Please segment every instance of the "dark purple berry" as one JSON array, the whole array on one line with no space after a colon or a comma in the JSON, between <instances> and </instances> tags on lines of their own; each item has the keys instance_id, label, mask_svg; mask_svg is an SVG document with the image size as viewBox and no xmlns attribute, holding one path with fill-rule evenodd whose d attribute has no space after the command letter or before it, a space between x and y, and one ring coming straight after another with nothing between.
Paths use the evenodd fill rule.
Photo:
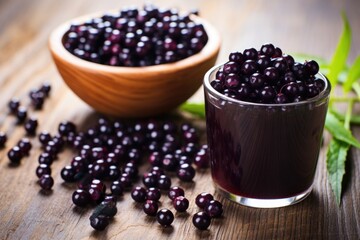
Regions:
<instances>
[{"instance_id":1,"label":"dark purple berry","mask_svg":"<svg viewBox=\"0 0 360 240\"><path fill-rule=\"evenodd\" d=\"M19 106L16 113L17 121L18 124L20 124L24 122L27 116L27 109L25 107L21 106Z\"/></svg>"},{"instance_id":2,"label":"dark purple berry","mask_svg":"<svg viewBox=\"0 0 360 240\"><path fill-rule=\"evenodd\" d=\"M149 173L145 173L143 176L143 183L147 188L156 187L157 187L158 181L158 176L150 172Z\"/></svg>"},{"instance_id":3,"label":"dark purple berry","mask_svg":"<svg viewBox=\"0 0 360 240\"><path fill-rule=\"evenodd\" d=\"M242 53L238 52L234 52L230 53L229 57L229 61L235 62L241 65L245 60L245 59Z\"/></svg>"},{"instance_id":4,"label":"dark purple berry","mask_svg":"<svg viewBox=\"0 0 360 240\"><path fill-rule=\"evenodd\" d=\"M20 149L23 155L29 155L29 153L32 147L32 145L29 139L27 138L22 138L18 143L17 145Z\"/></svg>"},{"instance_id":5,"label":"dark purple berry","mask_svg":"<svg viewBox=\"0 0 360 240\"><path fill-rule=\"evenodd\" d=\"M75 170L72 166L69 165L64 167L63 168L60 173L60 174L62 178L65 182L74 182L75 180L76 171Z\"/></svg>"},{"instance_id":6,"label":"dark purple berry","mask_svg":"<svg viewBox=\"0 0 360 240\"><path fill-rule=\"evenodd\" d=\"M262 45L261 49L260 50L261 54L265 55L269 57L272 57L273 56L275 52L275 48L273 44L267 43L269 44L266 44Z\"/></svg>"},{"instance_id":7,"label":"dark purple berry","mask_svg":"<svg viewBox=\"0 0 360 240\"><path fill-rule=\"evenodd\" d=\"M245 49L243 53L243 57L244 56L246 60L256 60L258 56L258 53L256 49L254 48L248 48L250 49Z\"/></svg>"},{"instance_id":8,"label":"dark purple berry","mask_svg":"<svg viewBox=\"0 0 360 240\"><path fill-rule=\"evenodd\" d=\"M39 183L42 189L46 190L50 190L54 184L54 180L53 179L50 175L46 174L42 175L39 181Z\"/></svg>"},{"instance_id":9,"label":"dark purple berry","mask_svg":"<svg viewBox=\"0 0 360 240\"><path fill-rule=\"evenodd\" d=\"M200 149L198 153L196 155L194 159L194 164L195 164L197 168L207 168L209 165L209 158L208 153L206 149Z\"/></svg>"},{"instance_id":10,"label":"dark purple berry","mask_svg":"<svg viewBox=\"0 0 360 240\"><path fill-rule=\"evenodd\" d=\"M65 136L69 135L70 131L71 132L75 133L76 131L76 127L74 123L68 121L64 121L60 123L58 127L58 131L61 136Z\"/></svg>"},{"instance_id":11,"label":"dark purple berry","mask_svg":"<svg viewBox=\"0 0 360 240\"><path fill-rule=\"evenodd\" d=\"M51 169L48 165L44 164L40 164L37 168L36 170L36 174L38 178L42 178L40 177L46 174L49 175L51 174Z\"/></svg>"},{"instance_id":12,"label":"dark purple berry","mask_svg":"<svg viewBox=\"0 0 360 240\"><path fill-rule=\"evenodd\" d=\"M254 88L260 88L264 85L265 81L265 79L263 75L259 73L255 73L251 75L250 80L250 85Z\"/></svg>"},{"instance_id":13,"label":"dark purple berry","mask_svg":"<svg viewBox=\"0 0 360 240\"><path fill-rule=\"evenodd\" d=\"M147 200L151 200L158 201L161 197L161 193L159 189L155 188L149 188L147 191L146 198Z\"/></svg>"},{"instance_id":14,"label":"dark purple berry","mask_svg":"<svg viewBox=\"0 0 360 240\"><path fill-rule=\"evenodd\" d=\"M225 86L228 88L233 89L237 88L240 84L240 78L237 74L233 73L228 74L225 78Z\"/></svg>"},{"instance_id":15,"label":"dark purple berry","mask_svg":"<svg viewBox=\"0 0 360 240\"><path fill-rule=\"evenodd\" d=\"M275 103L282 104L287 103L288 101L287 97L282 93L278 93L275 98Z\"/></svg>"},{"instance_id":16,"label":"dark purple berry","mask_svg":"<svg viewBox=\"0 0 360 240\"><path fill-rule=\"evenodd\" d=\"M235 62L230 61L226 63L225 63L223 67L223 72L227 75L231 73L237 74L238 73L239 73L241 64L240 66L239 64Z\"/></svg>"},{"instance_id":17,"label":"dark purple berry","mask_svg":"<svg viewBox=\"0 0 360 240\"><path fill-rule=\"evenodd\" d=\"M111 184L110 189L112 194L116 196L120 196L122 195L124 190L122 185L120 181L113 181Z\"/></svg>"},{"instance_id":18,"label":"dark purple berry","mask_svg":"<svg viewBox=\"0 0 360 240\"><path fill-rule=\"evenodd\" d=\"M18 164L23 156L23 154L21 150L18 146L14 146L16 147L11 148L8 152L7 154L9 159L12 163Z\"/></svg>"},{"instance_id":19,"label":"dark purple berry","mask_svg":"<svg viewBox=\"0 0 360 240\"><path fill-rule=\"evenodd\" d=\"M9 109L11 114L16 114L20 105L20 100L17 98L13 98L9 101L8 106Z\"/></svg>"},{"instance_id":20,"label":"dark purple berry","mask_svg":"<svg viewBox=\"0 0 360 240\"><path fill-rule=\"evenodd\" d=\"M156 216L157 216L157 220L159 224L166 227L171 225L174 219L174 216L172 212L168 209L163 209L159 210Z\"/></svg>"},{"instance_id":21,"label":"dark purple berry","mask_svg":"<svg viewBox=\"0 0 360 240\"><path fill-rule=\"evenodd\" d=\"M138 186L134 188L131 192L131 196L132 198L135 202L139 202L139 203L147 201L146 200L146 196L147 194L146 189Z\"/></svg>"},{"instance_id":22,"label":"dark purple berry","mask_svg":"<svg viewBox=\"0 0 360 240\"><path fill-rule=\"evenodd\" d=\"M158 205L157 201L153 200L146 200L146 201L143 206L143 210L147 215L152 216L156 216L157 214L158 209Z\"/></svg>"},{"instance_id":23,"label":"dark purple berry","mask_svg":"<svg viewBox=\"0 0 360 240\"><path fill-rule=\"evenodd\" d=\"M90 219L90 223L91 227L92 227L96 230L101 231L105 229L109 224L109 218L103 215L99 215L99 216L91 218Z\"/></svg>"},{"instance_id":24,"label":"dark purple berry","mask_svg":"<svg viewBox=\"0 0 360 240\"><path fill-rule=\"evenodd\" d=\"M253 60L246 60L241 67L241 73L244 75L249 76L257 71L258 69L257 63Z\"/></svg>"},{"instance_id":25,"label":"dark purple berry","mask_svg":"<svg viewBox=\"0 0 360 240\"><path fill-rule=\"evenodd\" d=\"M192 221L194 226L198 229L201 230L205 230L210 226L211 220L210 216L207 213L203 212L196 212L198 213L194 214Z\"/></svg>"},{"instance_id":26,"label":"dark purple berry","mask_svg":"<svg viewBox=\"0 0 360 240\"><path fill-rule=\"evenodd\" d=\"M185 193L183 189L177 186L173 186L175 187L171 187L168 193L168 197L172 200L173 200L177 197L180 196L184 196Z\"/></svg>"},{"instance_id":27,"label":"dark purple berry","mask_svg":"<svg viewBox=\"0 0 360 240\"><path fill-rule=\"evenodd\" d=\"M189 203L188 199L187 199L183 196L180 196L176 197L173 201L173 205L175 209L179 212L184 212L188 209L189 205Z\"/></svg>"},{"instance_id":28,"label":"dark purple berry","mask_svg":"<svg viewBox=\"0 0 360 240\"><path fill-rule=\"evenodd\" d=\"M221 203L220 202L215 200L211 200L205 208L205 212L212 218L216 218L221 216L223 211L223 207Z\"/></svg>"},{"instance_id":29,"label":"dark purple berry","mask_svg":"<svg viewBox=\"0 0 360 240\"><path fill-rule=\"evenodd\" d=\"M45 132L47 131L43 131L39 134L39 138L38 136L40 143L43 145L41 146L46 146L47 144L52 138L50 134L51 133Z\"/></svg>"},{"instance_id":30,"label":"dark purple berry","mask_svg":"<svg viewBox=\"0 0 360 240\"><path fill-rule=\"evenodd\" d=\"M181 165L180 166L177 171L177 175L178 177L181 181L190 182L194 178L195 174L195 169L189 164L185 163Z\"/></svg>"},{"instance_id":31,"label":"dark purple berry","mask_svg":"<svg viewBox=\"0 0 360 240\"><path fill-rule=\"evenodd\" d=\"M198 195L197 196L195 200L196 205L200 208L203 209L207 206L210 201L214 199L212 195L210 193L204 192Z\"/></svg>"},{"instance_id":32,"label":"dark purple berry","mask_svg":"<svg viewBox=\"0 0 360 240\"><path fill-rule=\"evenodd\" d=\"M161 175L158 179L157 184L158 188L162 190L168 190L171 186L171 180L168 176L164 175Z\"/></svg>"},{"instance_id":33,"label":"dark purple berry","mask_svg":"<svg viewBox=\"0 0 360 240\"><path fill-rule=\"evenodd\" d=\"M5 147L5 146L7 140L7 136L4 132L0 132L0 149Z\"/></svg>"},{"instance_id":34,"label":"dark purple berry","mask_svg":"<svg viewBox=\"0 0 360 240\"><path fill-rule=\"evenodd\" d=\"M77 189L72 195L72 200L75 205L81 207L83 207L89 204L91 199L90 196L90 194L85 190L81 189Z\"/></svg>"},{"instance_id":35,"label":"dark purple berry","mask_svg":"<svg viewBox=\"0 0 360 240\"><path fill-rule=\"evenodd\" d=\"M307 72L311 75L315 75L317 74L319 70L319 66L317 62L313 60L309 60L311 61L306 61L304 65L307 70Z\"/></svg>"}]
</instances>

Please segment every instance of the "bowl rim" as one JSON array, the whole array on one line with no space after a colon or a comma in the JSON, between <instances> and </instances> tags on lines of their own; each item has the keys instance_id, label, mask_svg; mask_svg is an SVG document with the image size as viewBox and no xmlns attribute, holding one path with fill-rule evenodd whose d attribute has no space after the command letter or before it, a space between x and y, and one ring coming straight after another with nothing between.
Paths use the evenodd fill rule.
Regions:
<instances>
[{"instance_id":1,"label":"bowl rim","mask_svg":"<svg viewBox=\"0 0 360 240\"><path fill-rule=\"evenodd\" d=\"M70 28L71 24L78 23L82 23L89 19L101 16L108 13L113 13L117 11L113 10L111 11L105 11L87 14L69 20L61 24L52 31L49 37L48 44L50 50L53 56L55 56L67 62L72 65L85 69L90 69L93 71L105 72L117 74L118 73L126 73L130 74L133 73L140 74L167 72L175 72L181 69L185 69L198 64L210 58L219 52L221 44L221 40L220 35L216 29L207 21L205 19L195 15L190 16L193 21L197 23L201 23L203 25L208 36L208 41L201 51L193 55L181 60L172 63L168 63L157 65L138 67L112 66L98 63L94 63L77 57L65 49L62 40L64 35Z\"/></svg>"}]
</instances>

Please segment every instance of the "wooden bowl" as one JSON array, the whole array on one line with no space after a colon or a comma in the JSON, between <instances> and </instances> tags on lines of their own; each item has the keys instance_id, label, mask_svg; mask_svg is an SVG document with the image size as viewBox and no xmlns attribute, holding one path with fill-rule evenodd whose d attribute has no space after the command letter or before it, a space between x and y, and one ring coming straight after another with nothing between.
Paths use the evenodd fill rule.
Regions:
<instances>
[{"instance_id":1,"label":"wooden bowl","mask_svg":"<svg viewBox=\"0 0 360 240\"><path fill-rule=\"evenodd\" d=\"M172 63L143 67L123 67L111 66L94 63L80 59L69 52L64 47L62 41L64 35L72 23L81 23L86 20L101 15L99 14L93 14L71 20L57 27L51 34L49 38L49 47L53 58L58 70L65 82L80 98L99 112L109 115L128 118L153 116L170 111L178 106L185 101L197 91L201 85L204 74L214 65L220 49L220 37L217 31L207 22L202 18L194 16L193 21L203 24L208 35L208 41L204 48L198 53L185 59Z\"/></svg>"}]
</instances>

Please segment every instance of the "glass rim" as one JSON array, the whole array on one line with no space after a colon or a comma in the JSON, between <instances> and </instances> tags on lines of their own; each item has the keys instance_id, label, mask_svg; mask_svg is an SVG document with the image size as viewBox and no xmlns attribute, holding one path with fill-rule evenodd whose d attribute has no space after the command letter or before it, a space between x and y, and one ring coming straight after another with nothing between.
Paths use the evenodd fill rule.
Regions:
<instances>
[{"instance_id":1,"label":"glass rim","mask_svg":"<svg viewBox=\"0 0 360 240\"><path fill-rule=\"evenodd\" d=\"M204 76L204 78L203 82L205 91L207 91L219 98L227 101L243 105L249 105L263 107L276 107L293 106L297 106L306 104L313 103L326 99L329 95L330 94L331 86L329 81L325 75L319 72L315 75L319 75L325 83L325 86L323 90L316 96L312 98L304 100L304 101L288 103L279 104L273 103L270 104L266 103L257 103L244 101L225 96L217 91L211 86L210 81L211 83L210 78L211 74L225 64L226 63L221 63L223 64L218 64L209 69Z\"/></svg>"}]
</instances>

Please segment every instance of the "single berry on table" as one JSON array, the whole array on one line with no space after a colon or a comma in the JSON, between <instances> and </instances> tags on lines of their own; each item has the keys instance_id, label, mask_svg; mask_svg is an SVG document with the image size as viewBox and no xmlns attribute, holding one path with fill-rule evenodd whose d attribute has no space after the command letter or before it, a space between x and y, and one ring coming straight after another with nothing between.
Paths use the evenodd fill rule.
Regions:
<instances>
[{"instance_id":1,"label":"single berry on table","mask_svg":"<svg viewBox=\"0 0 360 240\"><path fill-rule=\"evenodd\" d=\"M180 196L176 197L173 201L173 205L175 209L179 212L184 212L188 209L189 205L189 203L188 199L183 196Z\"/></svg>"},{"instance_id":2,"label":"single berry on table","mask_svg":"<svg viewBox=\"0 0 360 240\"><path fill-rule=\"evenodd\" d=\"M214 199L214 198L211 194L206 192L203 192L198 195L197 196L195 200L196 205L200 208L203 209L207 206L210 201Z\"/></svg>"},{"instance_id":3,"label":"single berry on table","mask_svg":"<svg viewBox=\"0 0 360 240\"><path fill-rule=\"evenodd\" d=\"M192 221L194 226L200 230L205 230L210 226L211 220L210 216L205 212L199 212L195 214L194 215Z\"/></svg>"},{"instance_id":4,"label":"single berry on table","mask_svg":"<svg viewBox=\"0 0 360 240\"><path fill-rule=\"evenodd\" d=\"M151 216L155 216L157 215L158 207L158 203L154 200L146 200L146 201L143 206L143 210L147 215Z\"/></svg>"},{"instance_id":5,"label":"single berry on table","mask_svg":"<svg viewBox=\"0 0 360 240\"><path fill-rule=\"evenodd\" d=\"M157 218L158 223L163 226L166 227L171 225L174 219L174 214L168 209L162 209L158 211L156 216Z\"/></svg>"},{"instance_id":6,"label":"single berry on table","mask_svg":"<svg viewBox=\"0 0 360 240\"><path fill-rule=\"evenodd\" d=\"M39 181L39 185L40 185L42 189L46 190L50 190L53 186L54 185L54 181L52 177L50 175L46 174L42 175Z\"/></svg>"},{"instance_id":7,"label":"single berry on table","mask_svg":"<svg viewBox=\"0 0 360 240\"><path fill-rule=\"evenodd\" d=\"M219 217L221 216L223 211L223 207L221 203L219 201L215 200L211 200L207 205L205 208L205 211L210 217L215 218Z\"/></svg>"}]
</instances>

